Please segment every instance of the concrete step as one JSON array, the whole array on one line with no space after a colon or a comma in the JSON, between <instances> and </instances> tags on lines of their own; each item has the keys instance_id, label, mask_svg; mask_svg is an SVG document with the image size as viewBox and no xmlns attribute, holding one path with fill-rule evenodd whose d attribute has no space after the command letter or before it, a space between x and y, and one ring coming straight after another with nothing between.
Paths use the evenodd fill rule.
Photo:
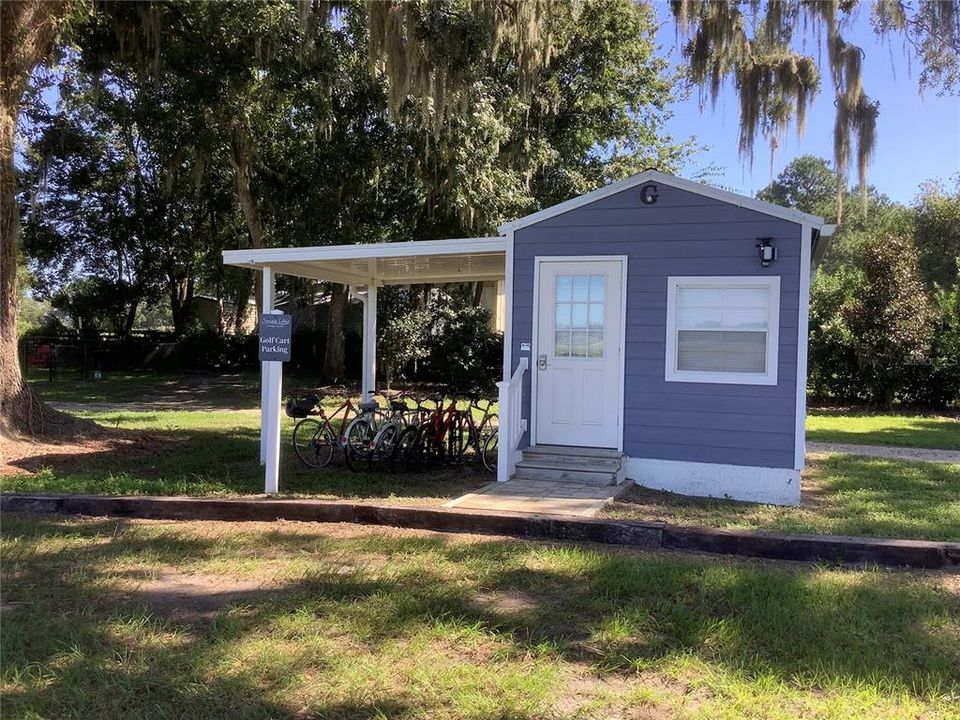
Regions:
<instances>
[{"instance_id":1,"label":"concrete step","mask_svg":"<svg viewBox=\"0 0 960 720\"><path fill-rule=\"evenodd\" d=\"M614 486L621 480L622 454L614 450L599 448L581 448L561 446L541 446L523 450L522 457L516 468L513 478L538 481L573 483L594 486Z\"/></svg>"},{"instance_id":2,"label":"concrete step","mask_svg":"<svg viewBox=\"0 0 960 720\"><path fill-rule=\"evenodd\" d=\"M518 463L518 467L542 468L547 469L572 470L601 473L616 473L621 467L623 461L619 458L587 458L563 455L550 455L523 451L522 460Z\"/></svg>"},{"instance_id":3,"label":"concrete step","mask_svg":"<svg viewBox=\"0 0 960 720\"><path fill-rule=\"evenodd\" d=\"M511 480L524 480L554 482L563 482L595 486L608 486L617 484L617 472L593 472L581 470L569 470L552 468L522 467L519 463Z\"/></svg>"},{"instance_id":4,"label":"concrete step","mask_svg":"<svg viewBox=\"0 0 960 720\"><path fill-rule=\"evenodd\" d=\"M539 446L529 447L523 450L524 455L549 455L556 456L561 455L588 458L610 458L619 459L623 454L614 449L551 445L537 445Z\"/></svg>"}]
</instances>

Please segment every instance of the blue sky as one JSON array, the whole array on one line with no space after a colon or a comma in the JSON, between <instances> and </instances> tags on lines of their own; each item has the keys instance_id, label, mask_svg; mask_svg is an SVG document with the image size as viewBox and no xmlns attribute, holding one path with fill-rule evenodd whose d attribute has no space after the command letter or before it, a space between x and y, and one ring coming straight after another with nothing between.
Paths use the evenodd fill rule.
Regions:
<instances>
[{"instance_id":1,"label":"blue sky","mask_svg":"<svg viewBox=\"0 0 960 720\"><path fill-rule=\"evenodd\" d=\"M908 202L915 197L919 184L928 179L946 179L960 171L960 97L938 97L928 90L922 97L918 91L919 66L910 69L898 39L893 39L892 44L879 42L870 27L868 7L864 7L844 36L864 49L864 87L867 94L880 102L876 152L868 173L868 181L894 200ZM690 98L673 106L675 115L667 124L668 131L677 139L693 136L708 149L698 154L681 174L692 174L706 166L715 166L720 175L710 175L709 182L752 196L771 180L769 147L762 141L757 145L752 169L741 161L737 152L738 124L738 101L732 86L728 85L723 91L714 110L708 104L701 110L696 88ZM802 154L812 154L831 159L834 111L832 82L824 72L820 93L809 110L806 132L799 141L794 128L790 130L777 151L773 168L774 177L793 158ZM657 37L663 51L670 52L677 62L682 62L670 12L665 3L657 2L657 8L662 24ZM817 48L809 47L805 50L819 58ZM827 69L824 56L821 71Z\"/></svg>"}]
</instances>

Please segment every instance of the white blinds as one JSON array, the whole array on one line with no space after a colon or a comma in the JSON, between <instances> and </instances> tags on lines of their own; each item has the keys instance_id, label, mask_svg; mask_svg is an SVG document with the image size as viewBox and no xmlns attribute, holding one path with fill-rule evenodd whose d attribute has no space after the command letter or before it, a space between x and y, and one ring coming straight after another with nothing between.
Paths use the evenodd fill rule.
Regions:
<instances>
[{"instance_id":1,"label":"white blinds","mask_svg":"<svg viewBox=\"0 0 960 720\"><path fill-rule=\"evenodd\" d=\"M678 286L677 291L677 329L685 330L766 330L770 304L770 292L768 287L734 287Z\"/></svg>"},{"instance_id":2,"label":"white blinds","mask_svg":"<svg viewBox=\"0 0 960 720\"><path fill-rule=\"evenodd\" d=\"M682 371L749 373L766 373L766 350L771 299L769 286L677 286L676 305L677 352L677 370Z\"/></svg>"}]
</instances>

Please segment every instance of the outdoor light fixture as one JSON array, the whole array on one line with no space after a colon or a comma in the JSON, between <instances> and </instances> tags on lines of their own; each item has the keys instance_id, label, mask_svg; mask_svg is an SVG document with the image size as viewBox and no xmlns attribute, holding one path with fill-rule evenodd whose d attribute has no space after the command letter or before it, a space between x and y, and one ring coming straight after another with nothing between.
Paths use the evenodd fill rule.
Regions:
<instances>
[{"instance_id":1,"label":"outdoor light fixture","mask_svg":"<svg viewBox=\"0 0 960 720\"><path fill-rule=\"evenodd\" d=\"M771 263L777 259L777 250L771 243L773 238L758 238L758 243L756 246L762 267L769 267Z\"/></svg>"}]
</instances>

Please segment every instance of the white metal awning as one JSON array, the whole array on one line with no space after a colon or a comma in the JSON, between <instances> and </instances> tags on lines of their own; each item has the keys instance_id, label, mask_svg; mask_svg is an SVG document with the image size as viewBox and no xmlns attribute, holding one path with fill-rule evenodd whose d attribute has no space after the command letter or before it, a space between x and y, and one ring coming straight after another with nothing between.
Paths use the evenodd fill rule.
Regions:
<instances>
[{"instance_id":1,"label":"white metal awning","mask_svg":"<svg viewBox=\"0 0 960 720\"><path fill-rule=\"evenodd\" d=\"M259 269L270 267L276 273L355 285L379 285L454 282L493 281L504 279L507 237L473 238L390 243L288 248L272 248L223 251L224 264Z\"/></svg>"}]
</instances>

